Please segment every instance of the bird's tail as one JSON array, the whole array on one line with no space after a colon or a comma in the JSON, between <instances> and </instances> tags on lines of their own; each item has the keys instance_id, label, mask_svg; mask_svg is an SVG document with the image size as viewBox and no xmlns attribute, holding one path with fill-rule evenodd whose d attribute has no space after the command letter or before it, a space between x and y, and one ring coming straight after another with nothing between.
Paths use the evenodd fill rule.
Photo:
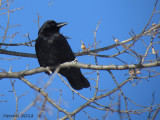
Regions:
<instances>
[{"instance_id":1,"label":"bird's tail","mask_svg":"<svg viewBox=\"0 0 160 120\"><path fill-rule=\"evenodd\" d=\"M81 90L82 88L86 88L90 87L90 83L89 82L82 74L79 68L64 68L60 70L59 73L67 78L67 79L72 87L77 90Z\"/></svg>"},{"instance_id":2,"label":"bird's tail","mask_svg":"<svg viewBox=\"0 0 160 120\"><path fill-rule=\"evenodd\" d=\"M82 75L79 77L74 78L74 76L67 77L67 79L72 87L77 90L81 90L81 89L90 87L90 84L88 80Z\"/></svg>"}]
</instances>

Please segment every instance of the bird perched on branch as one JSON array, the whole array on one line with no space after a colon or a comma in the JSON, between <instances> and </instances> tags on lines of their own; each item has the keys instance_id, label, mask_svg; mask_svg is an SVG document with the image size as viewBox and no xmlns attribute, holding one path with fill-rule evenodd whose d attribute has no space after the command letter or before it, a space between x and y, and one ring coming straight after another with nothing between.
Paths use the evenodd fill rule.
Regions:
<instances>
[{"instance_id":1,"label":"bird perched on branch","mask_svg":"<svg viewBox=\"0 0 160 120\"><path fill-rule=\"evenodd\" d=\"M62 63L66 62L73 61L75 60L75 56L70 47L66 39L63 35L59 33L60 28L68 23L56 23L56 22L52 20L49 20L45 22L39 30L38 34L38 38L36 39L35 48L38 61L41 67L55 67ZM79 90L83 88L87 88L91 85L90 84L87 79L83 76L80 70L80 68L76 68L73 67L69 68L64 68L60 69L59 73L64 76L66 77L70 84L74 89ZM55 71L55 68L54 68L50 70L53 72ZM48 71L47 74L50 74Z\"/></svg>"}]
</instances>

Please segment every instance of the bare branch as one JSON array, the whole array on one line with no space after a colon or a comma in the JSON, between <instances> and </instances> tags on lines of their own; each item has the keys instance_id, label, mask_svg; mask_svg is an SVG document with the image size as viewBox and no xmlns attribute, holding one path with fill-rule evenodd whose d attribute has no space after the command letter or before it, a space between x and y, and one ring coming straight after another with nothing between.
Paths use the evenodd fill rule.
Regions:
<instances>
[{"instance_id":1,"label":"bare branch","mask_svg":"<svg viewBox=\"0 0 160 120\"><path fill-rule=\"evenodd\" d=\"M42 94L40 95L43 95L48 102L53 106L55 107L60 111L67 115L70 120L72 120L72 118L71 118L69 113L65 110L63 109L59 106L53 102L46 92L45 92L36 86L31 83L26 79L22 77L19 77L19 79L25 83L33 89L40 93Z\"/></svg>"},{"instance_id":2,"label":"bare branch","mask_svg":"<svg viewBox=\"0 0 160 120\"><path fill-rule=\"evenodd\" d=\"M73 67L80 68L88 69L101 70L119 70L134 69L142 68L155 67L160 66L160 61L155 61L157 62L143 64L139 64L123 65L94 65L88 64L69 62L64 63L58 66L58 67L63 68ZM28 70L17 72L10 72L12 73L5 72L1 72L0 75L0 79L5 78L17 78L25 76L31 75L36 73L45 72L48 70L48 67L44 68L45 67L38 67L40 68L36 68L34 69Z\"/></svg>"},{"instance_id":3,"label":"bare branch","mask_svg":"<svg viewBox=\"0 0 160 120\"><path fill-rule=\"evenodd\" d=\"M132 41L136 38L137 40L137 38L139 39L140 37L145 35L146 34L147 34L156 29L159 29L160 28L160 24L159 24L157 25L156 25L151 28L147 30L142 34L139 34L133 37L118 43L105 47L96 49L95 50L91 50L86 52L75 53L76 56L89 55L93 53L95 53L111 49L124 44ZM0 54L4 54L18 56L27 57L36 58L36 55L35 54L18 52L6 50L0 49Z\"/></svg>"}]
</instances>

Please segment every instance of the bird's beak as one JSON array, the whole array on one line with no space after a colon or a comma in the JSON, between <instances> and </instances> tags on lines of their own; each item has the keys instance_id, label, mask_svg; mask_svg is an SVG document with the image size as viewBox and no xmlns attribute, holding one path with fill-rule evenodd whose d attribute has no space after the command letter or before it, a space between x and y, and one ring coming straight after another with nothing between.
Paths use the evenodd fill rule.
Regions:
<instances>
[{"instance_id":1,"label":"bird's beak","mask_svg":"<svg viewBox=\"0 0 160 120\"><path fill-rule=\"evenodd\" d=\"M61 28L63 26L67 25L69 23L64 22L66 23L57 23L57 27Z\"/></svg>"}]
</instances>

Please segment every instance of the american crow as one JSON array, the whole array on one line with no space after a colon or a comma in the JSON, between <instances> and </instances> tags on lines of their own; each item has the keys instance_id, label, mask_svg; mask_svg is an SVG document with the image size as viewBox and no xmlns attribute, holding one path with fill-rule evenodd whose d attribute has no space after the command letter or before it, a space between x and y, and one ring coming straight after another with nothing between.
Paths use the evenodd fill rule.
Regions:
<instances>
[{"instance_id":1,"label":"american crow","mask_svg":"<svg viewBox=\"0 0 160 120\"><path fill-rule=\"evenodd\" d=\"M57 66L62 63L71 61L75 60L75 56L70 47L66 39L63 35L59 33L60 28L68 23L56 23L56 22L52 20L49 20L45 22L39 30L38 34L38 38L36 40L35 47L36 53L40 66L44 67L51 66ZM64 76L66 77L70 84L74 89L79 90L83 88L87 88L91 85L90 84L87 79L83 76L79 68L75 68L73 67L71 68L66 68L60 69L59 73ZM52 69L52 72L56 71L54 70L56 69Z\"/></svg>"}]
</instances>

